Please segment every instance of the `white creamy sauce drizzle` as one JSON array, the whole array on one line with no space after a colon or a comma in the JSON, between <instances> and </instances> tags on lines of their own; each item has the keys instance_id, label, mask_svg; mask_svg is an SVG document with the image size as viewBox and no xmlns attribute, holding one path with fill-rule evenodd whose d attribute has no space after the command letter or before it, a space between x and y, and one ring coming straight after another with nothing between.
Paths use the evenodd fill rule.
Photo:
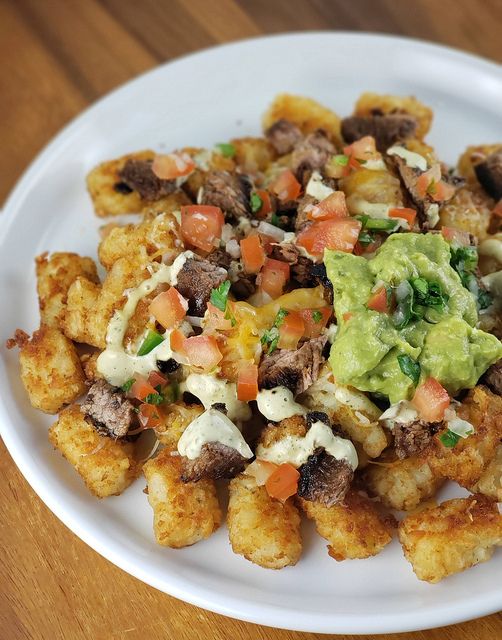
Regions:
<instances>
[{"instance_id":1,"label":"white creamy sauce drizzle","mask_svg":"<svg viewBox=\"0 0 502 640\"><path fill-rule=\"evenodd\" d=\"M480 255L484 255L493 258L502 264L502 239L498 238L491 238L483 241L479 244L478 251Z\"/></svg>"},{"instance_id":2,"label":"white creamy sauce drizzle","mask_svg":"<svg viewBox=\"0 0 502 640\"><path fill-rule=\"evenodd\" d=\"M464 439L473 434L475 430L472 424L467 421L457 417L455 417L447 422L447 426L449 430Z\"/></svg>"},{"instance_id":3,"label":"white creamy sauce drizzle","mask_svg":"<svg viewBox=\"0 0 502 640\"><path fill-rule=\"evenodd\" d=\"M487 275L482 278L483 283L492 294L497 297L502 297L502 270L495 272Z\"/></svg>"},{"instance_id":4,"label":"white creamy sauce drizzle","mask_svg":"<svg viewBox=\"0 0 502 640\"><path fill-rule=\"evenodd\" d=\"M297 415L302 415L306 413L305 407L295 402L293 394L289 389L283 386L279 386L269 390L262 390L257 393L257 403L260 413L268 420L275 422L279 422L284 419Z\"/></svg>"},{"instance_id":5,"label":"white creamy sauce drizzle","mask_svg":"<svg viewBox=\"0 0 502 640\"><path fill-rule=\"evenodd\" d=\"M311 176L306 188L306 194L311 196L320 201L324 200L335 191L327 185L323 183L321 174L317 171L314 171Z\"/></svg>"},{"instance_id":6,"label":"white creamy sauce drizzle","mask_svg":"<svg viewBox=\"0 0 502 640\"><path fill-rule=\"evenodd\" d=\"M177 448L180 454L193 460L199 457L202 448L206 443L217 442L236 450L246 459L252 458L253 454L236 425L223 413L214 409L209 409L192 421L183 433L178 442Z\"/></svg>"},{"instance_id":7,"label":"white creamy sauce drizzle","mask_svg":"<svg viewBox=\"0 0 502 640\"><path fill-rule=\"evenodd\" d=\"M340 403L350 407L351 409L361 411L367 411L372 412L374 408L373 403L362 393L358 391L350 389L351 388L336 385L334 393L336 400Z\"/></svg>"},{"instance_id":8,"label":"white creamy sauce drizzle","mask_svg":"<svg viewBox=\"0 0 502 640\"><path fill-rule=\"evenodd\" d=\"M327 335L328 342L331 344L334 342L338 331L338 327L335 323L331 323L324 331L325 335Z\"/></svg>"},{"instance_id":9,"label":"white creamy sauce drizzle","mask_svg":"<svg viewBox=\"0 0 502 640\"><path fill-rule=\"evenodd\" d=\"M428 222L430 228L434 228L439 221L439 206L436 202L428 206L426 211L426 215Z\"/></svg>"},{"instance_id":10,"label":"white creamy sauce drizzle","mask_svg":"<svg viewBox=\"0 0 502 640\"><path fill-rule=\"evenodd\" d=\"M294 436L287 436L269 447L257 446L256 457L278 464L288 462L297 468L305 463L316 448L322 447L337 460L344 460L355 470L358 464L358 458L356 450L351 441L335 435L330 427L321 421L316 421L310 428L304 437Z\"/></svg>"},{"instance_id":11,"label":"white creamy sauce drizzle","mask_svg":"<svg viewBox=\"0 0 502 640\"><path fill-rule=\"evenodd\" d=\"M99 356L97 362L97 369L109 383L115 386L120 386L133 377L133 373L144 375L153 370L158 370L156 360L166 361L174 356L170 347L169 332L164 333L164 341L147 354L142 356L127 353L124 348L123 342L129 321L133 315L140 300L154 291L159 284L176 284L178 274L188 258L193 257L193 252L187 251L178 256L170 267L160 263L151 276L136 287L126 291L127 300L123 308L115 311L108 325L106 339L106 348Z\"/></svg>"},{"instance_id":12,"label":"white creamy sauce drizzle","mask_svg":"<svg viewBox=\"0 0 502 640\"><path fill-rule=\"evenodd\" d=\"M364 169L376 171L386 171L386 166L381 156L376 158L369 158L362 164L362 168Z\"/></svg>"},{"instance_id":13,"label":"white creamy sauce drizzle","mask_svg":"<svg viewBox=\"0 0 502 640\"><path fill-rule=\"evenodd\" d=\"M229 420L247 421L251 416L251 411L247 403L238 400L236 384L223 379L217 378L215 375L191 373L181 385L181 390L190 392L198 398L206 409L210 409L215 404L221 403L225 405Z\"/></svg>"},{"instance_id":14,"label":"white creamy sauce drizzle","mask_svg":"<svg viewBox=\"0 0 502 640\"><path fill-rule=\"evenodd\" d=\"M390 147L387 151L387 155L395 155L403 159L408 167L412 168L416 168L424 172L427 170L427 161L424 157L419 154L415 152L410 151L402 146L397 145Z\"/></svg>"},{"instance_id":15,"label":"white creamy sauce drizzle","mask_svg":"<svg viewBox=\"0 0 502 640\"><path fill-rule=\"evenodd\" d=\"M380 416L379 421L383 422L387 428L391 429L394 427L394 423L397 422L404 424L408 424L413 422L418 419L418 413L412 403L406 400L402 400L391 406Z\"/></svg>"}]
</instances>

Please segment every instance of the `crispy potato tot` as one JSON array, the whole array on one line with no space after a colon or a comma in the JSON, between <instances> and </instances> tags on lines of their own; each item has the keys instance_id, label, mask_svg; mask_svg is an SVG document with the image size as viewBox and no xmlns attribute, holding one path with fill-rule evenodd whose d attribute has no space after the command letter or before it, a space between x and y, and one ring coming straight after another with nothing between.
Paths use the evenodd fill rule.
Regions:
<instances>
[{"instance_id":1,"label":"crispy potato tot","mask_svg":"<svg viewBox=\"0 0 502 640\"><path fill-rule=\"evenodd\" d=\"M329 109L310 98L288 94L278 94L272 103L265 113L262 120L263 130L267 129L278 120L283 118L292 122L298 126L304 135L311 133L320 128L324 129L332 138L335 143L342 144L341 131L341 121L338 115Z\"/></svg>"},{"instance_id":2,"label":"crispy potato tot","mask_svg":"<svg viewBox=\"0 0 502 640\"><path fill-rule=\"evenodd\" d=\"M416 118L418 124L416 134L418 139L422 139L429 132L433 117L433 113L431 109L412 96L403 96L384 95L367 92L361 95L355 106L354 115L361 116L370 116L375 109L385 114L396 113L405 113Z\"/></svg>"},{"instance_id":3,"label":"crispy potato tot","mask_svg":"<svg viewBox=\"0 0 502 640\"><path fill-rule=\"evenodd\" d=\"M391 542L395 524L392 516L382 516L378 511L374 503L368 498L353 489L348 492L343 504L338 504L328 507L318 502L313 502L298 498L298 502L308 518L314 521L318 533L329 542L328 549L329 555L338 561L349 559L364 559L378 554L385 546Z\"/></svg>"},{"instance_id":4,"label":"crispy potato tot","mask_svg":"<svg viewBox=\"0 0 502 640\"><path fill-rule=\"evenodd\" d=\"M502 232L498 233L487 237L484 242L481 242L478 248L479 258L479 265L481 273L485 275L496 272L502 269Z\"/></svg>"},{"instance_id":5,"label":"crispy potato tot","mask_svg":"<svg viewBox=\"0 0 502 640\"><path fill-rule=\"evenodd\" d=\"M322 368L318 380L301 396L301 402L311 409L323 411L328 414L333 423L339 424L341 427L354 442L360 444L369 458L377 458L389 443L388 435L378 421L382 411L363 393L355 389L335 384L329 364L325 363Z\"/></svg>"},{"instance_id":6,"label":"crispy potato tot","mask_svg":"<svg viewBox=\"0 0 502 640\"><path fill-rule=\"evenodd\" d=\"M265 171L270 164L274 159L276 154L268 141L263 138L246 137L246 138L231 139L231 142L235 149L235 153L234 160L238 167L246 174L253 174Z\"/></svg>"},{"instance_id":7,"label":"crispy potato tot","mask_svg":"<svg viewBox=\"0 0 502 640\"><path fill-rule=\"evenodd\" d=\"M479 186L471 188L462 188L458 190L451 200L441 207L439 214L441 226L451 227L466 231L476 236L481 241L487 237L491 220L491 211L494 204L492 200L481 190Z\"/></svg>"},{"instance_id":8,"label":"crispy potato tot","mask_svg":"<svg viewBox=\"0 0 502 640\"><path fill-rule=\"evenodd\" d=\"M269 425L262 430L259 439L259 446L267 448L289 436L305 437L307 430L305 420L302 416L297 415L284 419L278 423Z\"/></svg>"},{"instance_id":9,"label":"crispy potato tot","mask_svg":"<svg viewBox=\"0 0 502 640\"><path fill-rule=\"evenodd\" d=\"M146 269L149 260L143 247L139 250L119 259L114 263L101 288L98 287L84 278L77 278L68 291L67 305L62 324L65 334L72 339L102 349L106 347L106 335L108 324L115 310L122 307L125 302L124 291L138 285L150 275ZM137 325L142 323L135 323L135 314L131 319L126 339L132 340L137 337ZM144 319L147 306L146 298L138 305L136 313ZM144 322L141 327L142 332L144 328Z\"/></svg>"},{"instance_id":10,"label":"crispy potato tot","mask_svg":"<svg viewBox=\"0 0 502 640\"><path fill-rule=\"evenodd\" d=\"M340 189L347 195L347 206L350 212L355 215L360 215L367 209L367 202L376 203L384 203L398 207L403 206L403 196L400 181L388 171L376 171L363 168L351 174L340 181Z\"/></svg>"},{"instance_id":11,"label":"crispy potato tot","mask_svg":"<svg viewBox=\"0 0 502 640\"><path fill-rule=\"evenodd\" d=\"M502 502L502 445L499 444L495 456L488 465L479 479L469 490L474 493L479 493L484 495L499 502Z\"/></svg>"},{"instance_id":12,"label":"crispy potato tot","mask_svg":"<svg viewBox=\"0 0 502 640\"><path fill-rule=\"evenodd\" d=\"M448 576L490 559L495 546L502 546L502 517L499 513L496 503L481 495L475 495L467 498L449 500L436 507L430 507L409 515L400 523L398 532L405 556L412 565L414 571L419 579L432 583L436 583Z\"/></svg>"},{"instance_id":13,"label":"crispy potato tot","mask_svg":"<svg viewBox=\"0 0 502 640\"><path fill-rule=\"evenodd\" d=\"M135 458L135 444L130 442L123 442L99 435L94 427L86 421L78 405L72 405L61 412L59 418L49 430L49 440L71 464L82 478L90 491L97 497L101 498L121 494L141 472L141 466Z\"/></svg>"},{"instance_id":14,"label":"crispy potato tot","mask_svg":"<svg viewBox=\"0 0 502 640\"><path fill-rule=\"evenodd\" d=\"M277 569L296 564L300 558L302 547L300 528L300 516L297 508L291 498L284 503L271 498L264 486L257 486L255 479L243 473L231 480L229 487L230 496L227 519L230 542L234 553L241 555L252 562L264 568Z\"/></svg>"},{"instance_id":15,"label":"crispy potato tot","mask_svg":"<svg viewBox=\"0 0 502 640\"><path fill-rule=\"evenodd\" d=\"M221 514L214 481L203 479L196 483L183 483L180 478L182 464L180 456L173 456L169 448L162 450L158 456L148 461L143 468L147 483L149 502L154 512L154 532L157 543L163 546L178 548L189 546L208 537L220 526Z\"/></svg>"},{"instance_id":16,"label":"crispy potato tot","mask_svg":"<svg viewBox=\"0 0 502 640\"><path fill-rule=\"evenodd\" d=\"M459 158L457 165L457 168L460 175L465 178L470 186L479 186L474 167L479 163L485 160L487 156L502 149L502 143L494 143L496 144L475 145L469 146Z\"/></svg>"},{"instance_id":17,"label":"crispy potato tot","mask_svg":"<svg viewBox=\"0 0 502 640\"><path fill-rule=\"evenodd\" d=\"M188 405L181 400L168 406L165 412L165 420L162 425L155 430L158 439L170 449L176 449L180 437L191 422L204 412L204 407L196 404Z\"/></svg>"},{"instance_id":18,"label":"crispy potato tot","mask_svg":"<svg viewBox=\"0 0 502 640\"><path fill-rule=\"evenodd\" d=\"M101 379L104 377L97 371L97 360L101 352L102 351L96 351L93 353L87 353L83 354L80 358L81 364L86 378L88 382L93 382L99 379Z\"/></svg>"},{"instance_id":19,"label":"crispy potato tot","mask_svg":"<svg viewBox=\"0 0 502 640\"><path fill-rule=\"evenodd\" d=\"M160 213L156 216L148 215L140 224L130 224L113 228L100 243L98 249L98 256L102 265L109 271L118 259L130 256L132 252L141 251L153 258L168 253L176 255L182 250L183 244L180 235L178 222L173 215Z\"/></svg>"},{"instance_id":20,"label":"crispy potato tot","mask_svg":"<svg viewBox=\"0 0 502 640\"><path fill-rule=\"evenodd\" d=\"M56 252L49 256L47 252L36 258L37 289L41 319L42 323L54 327L59 327L65 306L68 289L77 277L82 276L94 283L99 283L96 266L93 260L88 257L82 257L74 253Z\"/></svg>"},{"instance_id":21,"label":"crispy potato tot","mask_svg":"<svg viewBox=\"0 0 502 640\"><path fill-rule=\"evenodd\" d=\"M57 328L42 325L39 329L35 331L31 339L24 333L15 341L20 348L19 359L21 371L21 378L28 394L31 405L35 408L50 414L55 414L63 407L72 402L86 391L85 378L79 358L73 343Z\"/></svg>"},{"instance_id":22,"label":"crispy potato tot","mask_svg":"<svg viewBox=\"0 0 502 640\"><path fill-rule=\"evenodd\" d=\"M100 217L119 215L130 213L140 213L146 203L137 192L121 193L115 189L115 185L120 182L119 173L123 168L128 160L149 160L154 158L155 154L151 149L139 152L128 154L114 160L103 162L93 169L87 176L87 187L93 203L95 214Z\"/></svg>"},{"instance_id":23,"label":"crispy potato tot","mask_svg":"<svg viewBox=\"0 0 502 640\"><path fill-rule=\"evenodd\" d=\"M402 460L398 460L384 454L383 458L378 462L368 465L364 474L364 485L372 495L378 496L383 504L392 509L408 511L415 509L419 504L432 497L445 481L441 476L435 474L426 460L419 457L410 457Z\"/></svg>"},{"instance_id":24,"label":"crispy potato tot","mask_svg":"<svg viewBox=\"0 0 502 640\"><path fill-rule=\"evenodd\" d=\"M494 394L486 387L478 385L468 394L457 412L459 417L471 423L475 430L474 434L465 439L461 438L454 448L447 448L440 442L440 433L434 437L430 447L424 453L434 474L440 475L456 482L467 489L479 481L488 465L495 456L499 442L502 436L502 398Z\"/></svg>"}]
</instances>

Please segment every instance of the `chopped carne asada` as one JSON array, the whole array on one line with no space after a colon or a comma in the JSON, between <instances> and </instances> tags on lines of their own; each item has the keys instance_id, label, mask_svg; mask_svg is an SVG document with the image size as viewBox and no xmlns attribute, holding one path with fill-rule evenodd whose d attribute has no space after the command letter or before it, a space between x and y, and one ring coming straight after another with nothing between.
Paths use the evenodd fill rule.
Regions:
<instances>
[{"instance_id":1,"label":"chopped carne asada","mask_svg":"<svg viewBox=\"0 0 502 640\"><path fill-rule=\"evenodd\" d=\"M402 114L391 114L387 115L376 115L363 117L359 116L351 116L343 120L341 129L343 137L349 144L366 136L371 136L375 139L376 147L380 152L384 152L397 142L403 141L414 136L417 128L417 122L415 118Z\"/></svg>"},{"instance_id":2,"label":"chopped carne asada","mask_svg":"<svg viewBox=\"0 0 502 640\"><path fill-rule=\"evenodd\" d=\"M207 175L203 187L201 204L220 207L224 214L227 221L238 221L243 217L247 218L251 217L250 198L251 188L251 184L247 176L240 174L233 174L227 171L210 171Z\"/></svg>"},{"instance_id":3,"label":"chopped carne asada","mask_svg":"<svg viewBox=\"0 0 502 640\"><path fill-rule=\"evenodd\" d=\"M502 198L502 151L498 151L491 154L483 161L475 165L474 169L479 182L484 188L487 193L497 201Z\"/></svg>"},{"instance_id":4,"label":"chopped carne asada","mask_svg":"<svg viewBox=\"0 0 502 640\"><path fill-rule=\"evenodd\" d=\"M121 390L108 384L105 380L99 379L91 386L81 407L81 411L85 416L87 421L95 427L99 434L113 438L121 438L125 437L133 424L136 416L132 402L126 398Z\"/></svg>"},{"instance_id":5,"label":"chopped carne asada","mask_svg":"<svg viewBox=\"0 0 502 640\"><path fill-rule=\"evenodd\" d=\"M152 169L152 162L147 160L133 160L129 159L119 174L121 181L114 186L122 193L128 193L123 185L130 190L134 190L138 192L143 199L150 201L154 201L164 197L174 192L176 188L176 180L160 180L154 173Z\"/></svg>"},{"instance_id":6,"label":"chopped carne asada","mask_svg":"<svg viewBox=\"0 0 502 640\"><path fill-rule=\"evenodd\" d=\"M320 502L328 507L343 501L352 482L354 473L350 465L344 460L338 460L326 452L323 447L317 449L299 469L300 477L298 487L298 495L308 501Z\"/></svg>"},{"instance_id":7,"label":"chopped carne asada","mask_svg":"<svg viewBox=\"0 0 502 640\"><path fill-rule=\"evenodd\" d=\"M424 451L431 441L433 436L440 428L440 423L436 424L431 424L419 420L405 424L396 422L393 429L394 441L394 445L398 459L402 459L417 455Z\"/></svg>"},{"instance_id":8,"label":"chopped carne asada","mask_svg":"<svg viewBox=\"0 0 502 640\"><path fill-rule=\"evenodd\" d=\"M327 340L326 335L306 341L301 347L295 351L281 349L263 357L259 370L259 387L265 389L271 389L279 386L283 386L291 390L294 395L302 393L317 380L321 364L324 360L322 353Z\"/></svg>"},{"instance_id":9,"label":"chopped carne asada","mask_svg":"<svg viewBox=\"0 0 502 640\"><path fill-rule=\"evenodd\" d=\"M178 274L176 287L180 294L188 300L188 309L190 314L199 317L203 316L205 312L211 295L211 291L223 283L227 278L227 271L221 267L214 264L208 260L196 257L187 259L182 268Z\"/></svg>"},{"instance_id":10,"label":"chopped carne asada","mask_svg":"<svg viewBox=\"0 0 502 640\"><path fill-rule=\"evenodd\" d=\"M240 273L235 281L231 285L231 293L235 296L236 300L246 300L252 295L256 292L257 288L256 283L256 275L250 274Z\"/></svg>"},{"instance_id":11,"label":"chopped carne asada","mask_svg":"<svg viewBox=\"0 0 502 640\"><path fill-rule=\"evenodd\" d=\"M203 445L200 455L194 460L183 458L183 465L181 477L183 482L196 482L204 478L216 480L222 478L232 478L242 471L247 461L238 451L219 442L210 442Z\"/></svg>"},{"instance_id":12,"label":"chopped carne asada","mask_svg":"<svg viewBox=\"0 0 502 640\"><path fill-rule=\"evenodd\" d=\"M501 359L490 367L483 376L482 380L496 395L502 396L502 359Z\"/></svg>"},{"instance_id":13,"label":"chopped carne asada","mask_svg":"<svg viewBox=\"0 0 502 640\"><path fill-rule=\"evenodd\" d=\"M310 134L296 144L292 154L292 170L303 184L307 184L311 171L322 169L329 159L335 152L335 147L328 137L324 130L320 129Z\"/></svg>"},{"instance_id":14,"label":"chopped carne asada","mask_svg":"<svg viewBox=\"0 0 502 640\"><path fill-rule=\"evenodd\" d=\"M288 120L284 119L280 119L265 131L265 136L279 155L284 155L291 152L295 146L303 137L301 131L295 124Z\"/></svg>"},{"instance_id":15,"label":"chopped carne asada","mask_svg":"<svg viewBox=\"0 0 502 640\"><path fill-rule=\"evenodd\" d=\"M305 194L298 203L297 211L295 221L295 232L298 233L308 226L313 223L307 218L308 211L312 209L314 204L318 201L312 196Z\"/></svg>"}]
</instances>

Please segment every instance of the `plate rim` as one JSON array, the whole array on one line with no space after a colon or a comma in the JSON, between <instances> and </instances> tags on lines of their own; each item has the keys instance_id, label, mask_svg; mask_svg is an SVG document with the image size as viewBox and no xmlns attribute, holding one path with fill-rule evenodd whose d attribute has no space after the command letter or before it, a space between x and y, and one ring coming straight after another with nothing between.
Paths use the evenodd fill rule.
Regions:
<instances>
[{"instance_id":1,"label":"plate rim","mask_svg":"<svg viewBox=\"0 0 502 640\"><path fill-rule=\"evenodd\" d=\"M146 568L129 559L128 555L103 542L81 524L50 491L36 472L35 467L23 447L17 443L4 401L0 397L0 435L16 465L33 490L59 520L81 540L102 556L129 574L162 592L193 605L227 616L248 622L285 629L318 633L369 633L374 634L415 631L461 622L499 611L502 606L502 596L494 590L490 597L484 595L480 601L464 602L461 611L449 605L428 611L425 627L420 615L411 612L380 615L372 614L365 617L337 613L333 615L318 612L309 616L308 611L297 614L292 622L288 623L285 610L274 606L260 607L253 603L244 610L238 608L241 598L233 598L230 604L223 604L222 600L231 600L225 596L211 599L211 591L177 577L173 581L159 580L148 573ZM502 64L462 50L416 38L366 32L319 30L287 32L237 40L212 46L177 57L154 67L120 85L93 102L61 128L37 154L24 170L5 200L2 213L3 223L0 232L0 248L8 235L15 216L40 168L64 144L107 102L126 92L133 83L141 82L144 78L162 74L166 68L207 54L215 50L238 48L244 45L252 45L261 41L302 40L317 36L380 42L407 43L436 54L447 55L469 65L500 75L502 71ZM262 614L266 614L266 621L261 620Z\"/></svg>"}]
</instances>

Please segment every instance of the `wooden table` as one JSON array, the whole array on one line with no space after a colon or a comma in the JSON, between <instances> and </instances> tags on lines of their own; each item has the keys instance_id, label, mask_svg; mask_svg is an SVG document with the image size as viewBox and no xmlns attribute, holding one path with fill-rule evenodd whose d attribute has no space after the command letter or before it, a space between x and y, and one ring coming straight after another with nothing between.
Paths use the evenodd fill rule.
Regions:
<instances>
[{"instance_id":1,"label":"wooden table","mask_svg":"<svg viewBox=\"0 0 502 640\"><path fill-rule=\"evenodd\" d=\"M502 62L500 27L502 23L502 0L210 0L165 1L153 0L0 0L0 141L0 201L3 200L32 157L68 121L103 94L140 73L176 56L221 42L268 33L307 29L346 29L387 32L425 38L467 50ZM131 577L95 553L66 529L33 493L0 443L0 534L2 541L0 556L0 639L5 640L109 639L140 640L204 638L265 638L272 640L319 638L324 636L281 631L235 621L190 606L162 594ZM429 640L447 639L492 640L502 637L502 616L498 614L465 624L432 631L381 637Z\"/></svg>"}]
</instances>

